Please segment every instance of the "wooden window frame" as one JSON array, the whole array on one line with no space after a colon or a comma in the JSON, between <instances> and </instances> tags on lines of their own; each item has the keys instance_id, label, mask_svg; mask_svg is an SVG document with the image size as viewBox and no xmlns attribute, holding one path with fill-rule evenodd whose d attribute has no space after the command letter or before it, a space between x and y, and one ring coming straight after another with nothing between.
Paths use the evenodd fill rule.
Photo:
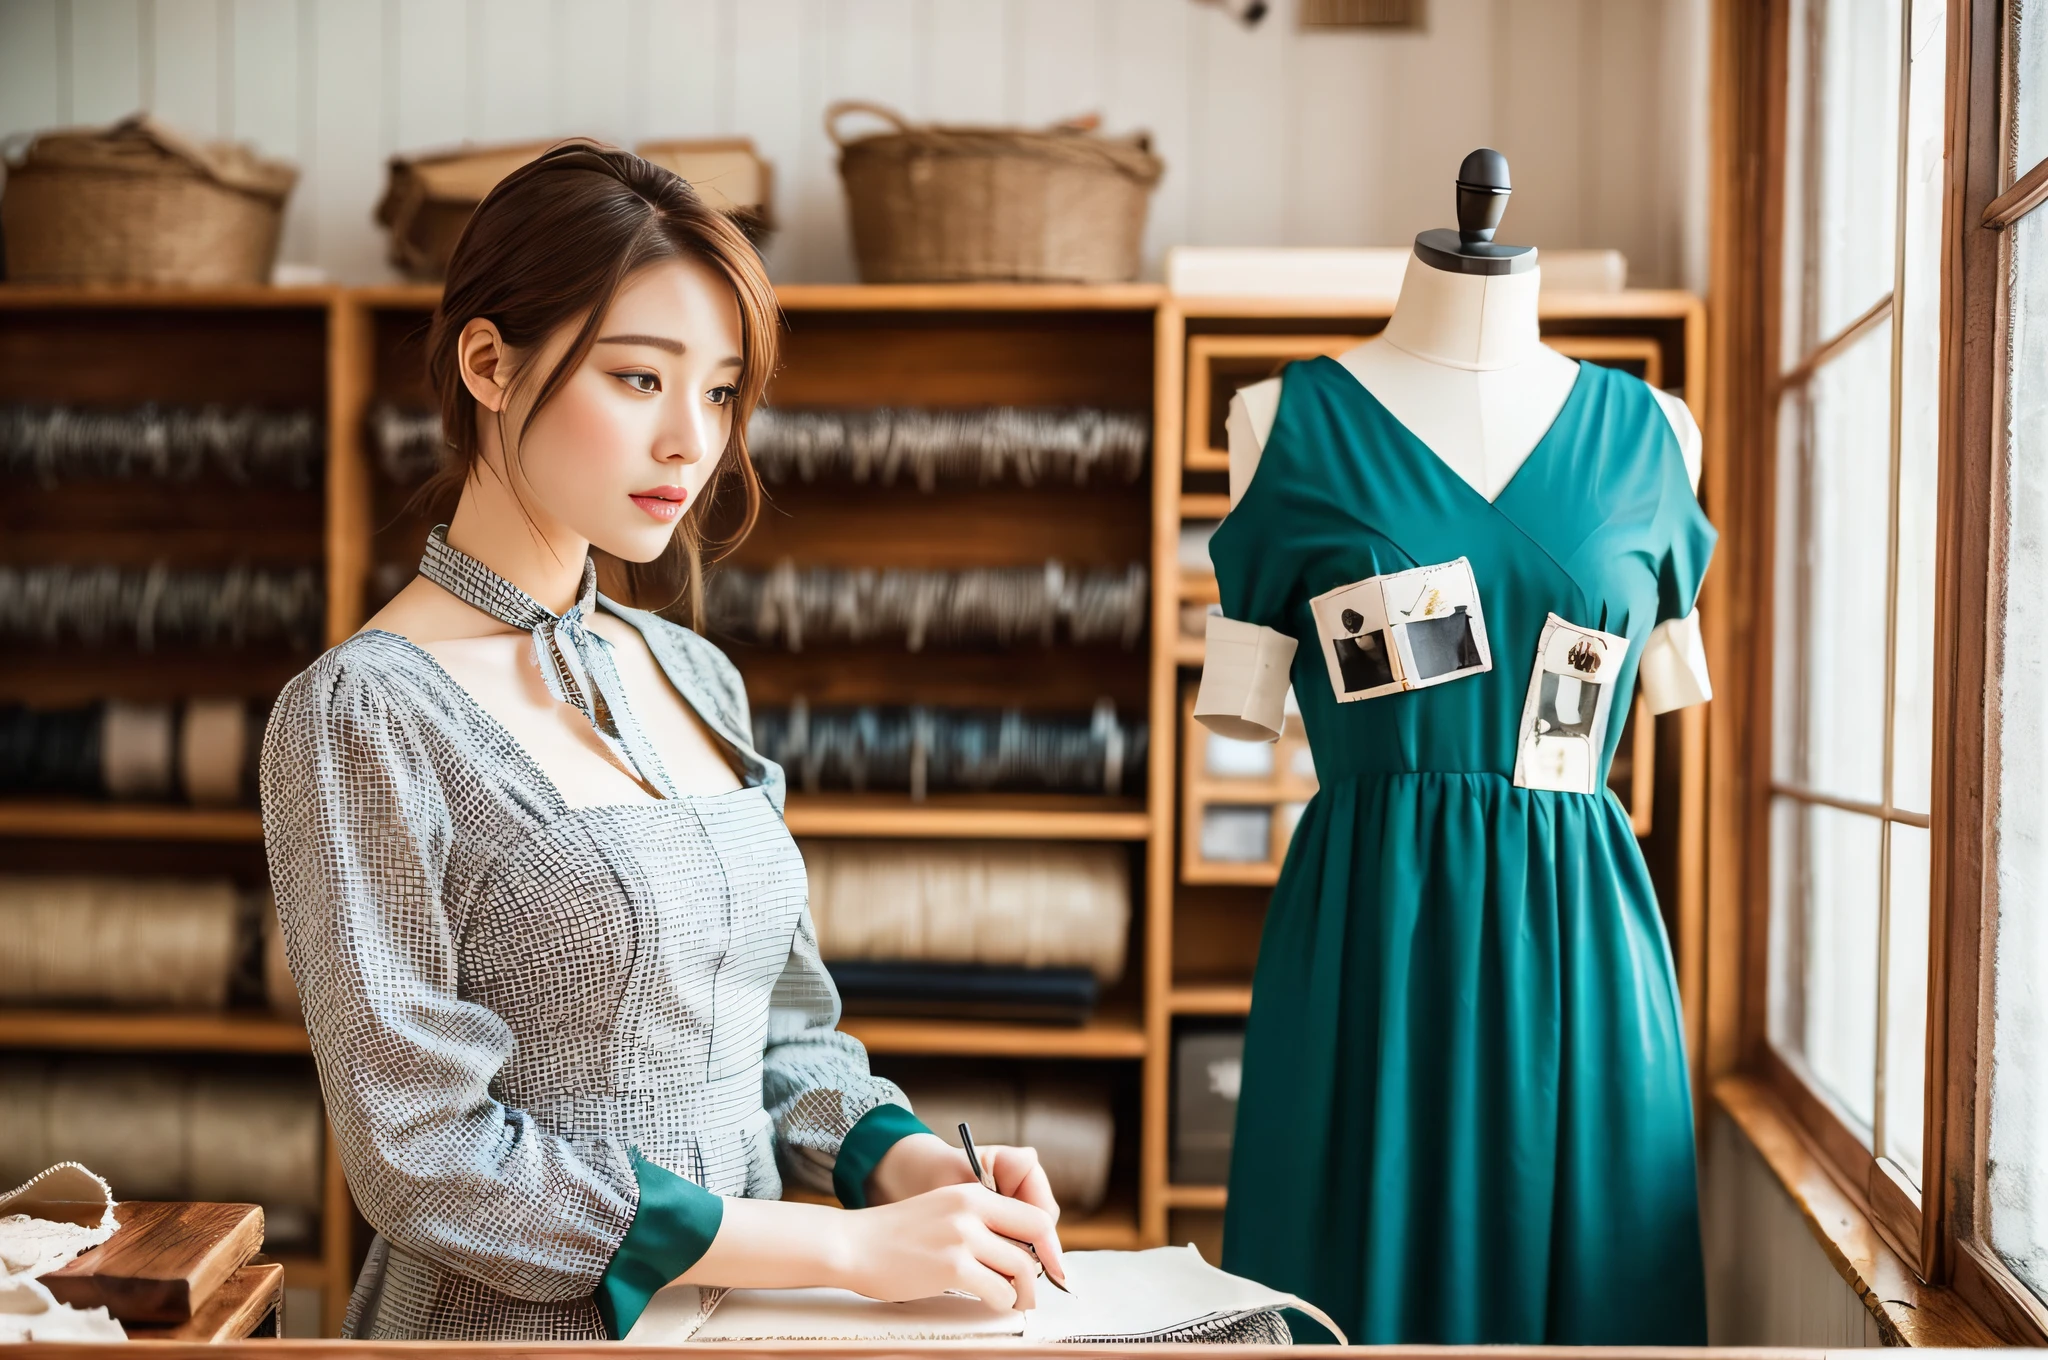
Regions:
<instances>
[{"instance_id":1,"label":"wooden window frame","mask_svg":"<svg viewBox=\"0 0 2048 1360\"><path fill-rule=\"evenodd\" d=\"M2048 199L2048 163L2009 172L2007 139L2016 0L1949 0L1941 334L1929 966L1923 1176L1918 1196L1768 1043L1769 812L1772 799L1770 601L1777 398L1791 376L1779 373L1789 0L1720 0L1715 16L1713 391L1710 401L1708 510L1724 531L1725 556L1710 580L1702 614L1716 674L1730 677L1709 713L1709 872L1703 1084L1743 1094L1751 1120L1759 1087L1772 1098L1779 1115L1906 1266L2007 1342L2048 1345L2048 1312L1988 1246L1984 1195L1992 942L1996 925L1988 815L1994 805L1999 528L2003 499L2009 224Z\"/></svg>"}]
</instances>

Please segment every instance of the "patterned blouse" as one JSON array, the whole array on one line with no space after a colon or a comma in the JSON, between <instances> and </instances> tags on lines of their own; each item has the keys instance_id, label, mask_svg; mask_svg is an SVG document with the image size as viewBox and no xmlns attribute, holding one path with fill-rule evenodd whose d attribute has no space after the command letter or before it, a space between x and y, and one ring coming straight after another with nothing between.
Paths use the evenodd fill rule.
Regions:
<instances>
[{"instance_id":1,"label":"patterned blouse","mask_svg":"<svg viewBox=\"0 0 2048 1360\"><path fill-rule=\"evenodd\" d=\"M329 651L283 690L267 730L261 762L262 809L273 888L339 1153L355 1200L377 1233L348 1309L344 1335L367 1338L588 1339L623 1336L654 1291L694 1263L710 1243L726 1196L777 1197L786 1178L860 1206L867 1174L896 1139L922 1129L897 1086L870 1074L861 1044L837 1030L839 1000L817 952L802 862L782 820L783 773L751 748L745 691L729 660L694 632L596 597L594 603L636 626L677 691L740 759L746 786L730 793L571 809L517 740L420 647L390 632L364 631Z\"/></svg>"}]
</instances>

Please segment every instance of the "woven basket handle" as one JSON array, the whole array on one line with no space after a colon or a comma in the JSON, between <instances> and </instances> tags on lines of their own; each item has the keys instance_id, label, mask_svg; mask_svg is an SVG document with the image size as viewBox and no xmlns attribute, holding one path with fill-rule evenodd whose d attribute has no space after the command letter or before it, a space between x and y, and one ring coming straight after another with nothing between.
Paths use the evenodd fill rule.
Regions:
<instances>
[{"instance_id":1,"label":"woven basket handle","mask_svg":"<svg viewBox=\"0 0 2048 1360\"><path fill-rule=\"evenodd\" d=\"M825 130L835 145L843 149L849 142L841 133L839 124L846 116L857 113L865 113L885 121L896 133L906 133L914 129L897 111L880 104L861 100L840 100L830 104L825 113Z\"/></svg>"}]
</instances>

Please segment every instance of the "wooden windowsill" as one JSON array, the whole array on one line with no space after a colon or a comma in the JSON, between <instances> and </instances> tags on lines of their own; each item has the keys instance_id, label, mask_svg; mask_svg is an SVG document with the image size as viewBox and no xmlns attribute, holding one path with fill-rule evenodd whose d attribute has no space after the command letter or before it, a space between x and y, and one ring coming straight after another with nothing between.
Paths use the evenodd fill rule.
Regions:
<instances>
[{"instance_id":1,"label":"wooden windowsill","mask_svg":"<svg viewBox=\"0 0 2048 1360\"><path fill-rule=\"evenodd\" d=\"M1886 1242L1764 1084L1744 1075L1721 1078L1713 1087L1713 1099L1746 1136L1803 1215L1817 1242L1878 1322L1885 1344L1921 1347L1975 1347L2007 1345L1952 1289L1924 1284Z\"/></svg>"}]
</instances>

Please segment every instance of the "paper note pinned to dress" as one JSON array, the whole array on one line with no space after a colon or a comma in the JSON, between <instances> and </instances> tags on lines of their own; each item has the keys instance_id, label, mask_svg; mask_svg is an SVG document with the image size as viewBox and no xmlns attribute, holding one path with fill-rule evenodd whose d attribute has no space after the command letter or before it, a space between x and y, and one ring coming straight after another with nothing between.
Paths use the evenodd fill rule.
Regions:
<instances>
[{"instance_id":1,"label":"paper note pinned to dress","mask_svg":"<svg viewBox=\"0 0 2048 1360\"><path fill-rule=\"evenodd\" d=\"M1451 561L1367 578L1315 596L1310 603L1337 702L1353 702L1438 684L1490 670L1491 660L1479 594L1468 559L1461 557Z\"/></svg>"},{"instance_id":2,"label":"paper note pinned to dress","mask_svg":"<svg viewBox=\"0 0 2048 1360\"><path fill-rule=\"evenodd\" d=\"M1342 1339L1342 1332L1314 1305L1210 1266L1192 1245L1134 1252L1088 1251L1065 1253L1070 1294L1042 1287L1037 1309L995 1313L971 1298L943 1296L904 1303L884 1303L838 1289L722 1290L675 1284L658 1291L624 1340L638 1344L719 1343L804 1340L858 1341L969 1340L1026 1344L1093 1341L1120 1342L1147 1340L1211 1324L1220 1329L1255 1314L1289 1307L1305 1312Z\"/></svg>"}]
</instances>

